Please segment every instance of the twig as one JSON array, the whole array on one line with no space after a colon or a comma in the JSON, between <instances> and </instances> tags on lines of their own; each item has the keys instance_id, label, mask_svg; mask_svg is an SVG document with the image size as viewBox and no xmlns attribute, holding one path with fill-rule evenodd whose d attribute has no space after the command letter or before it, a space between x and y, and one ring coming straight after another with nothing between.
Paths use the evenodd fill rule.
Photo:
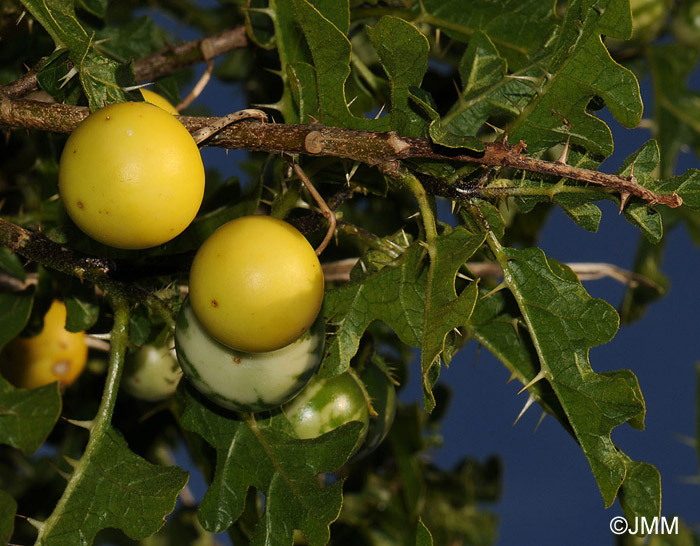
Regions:
<instances>
[{"instance_id":1,"label":"twig","mask_svg":"<svg viewBox=\"0 0 700 546\"><path fill-rule=\"evenodd\" d=\"M334 235L336 227L336 218L335 213L331 210L326 202L311 182L303 170L298 164L293 162L292 165L293 170L302 181L320 208L323 215L328 222L328 229L324 238L315 250L316 254L320 255L325 249Z\"/></svg>"},{"instance_id":2,"label":"twig","mask_svg":"<svg viewBox=\"0 0 700 546\"><path fill-rule=\"evenodd\" d=\"M230 149L314 155L349 159L373 166L381 165L385 173L399 172L401 159L422 158L434 160L494 165L566 178L615 190L621 194L638 197L651 205L659 204L674 208L682 205L682 199L675 193L659 194L639 185L634 177L622 177L522 155L522 147L499 143L486 143L484 152L471 154L465 151L452 155L435 147L429 139L398 137L394 132L374 132L322 126L318 125L270 124L258 122L245 122L224 129L209 140L206 145ZM0 95L0 127L34 129L55 132L71 133L89 113L87 108L56 104L46 104L25 100L16 100ZM457 190L455 185L443 183L437 180L427 181L418 177L430 193L451 199L463 200L494 188L471 188L468 195ZM180 121L192 132L215 124L221 118L179 116ZM509 190L495 188L506 196Z\"/></svg>"},{"instance_id":3,"label":"twig","mask_svg":"<svg viewBox=\"0 0 700 546\"><path fill-rule=\"evenodd\" d=\"M662 293L664 289L653 281L646 277L637 273L623 269L613 264L605 263L567 263L566 265L572 269L582 281L611 278L627 286L634 287L642 285L652 288ZM350 278L350 273L360 258L347 258L342 260L327 262L322 264L325 279L329 282L348 282ZM466 262L466 266L476 277L498 277L503 274L499 264L487 262Z\"/></svg>"},{"instance_id":4,"label":"twig","mask_svg":"<svg viewBox=\"0 0 700 546\"><path fill-rule=\"evenodd\" d=\"M206 59L206 69L194 87L186 97L177 105L176 110L180 113L189 106L201 93L209 82L213 71L214 65L213 61L210 59Z\"/></svg>"},{"instance_id":5,"label":"twig","mask_svg":"<svg viewBox=\"0 0 700 546\"><path fill-rule=\"evenodd\" d=\"M134 62L134 75L137 82L150 81L176 72L191 65L213 58L238 48L242 48L248 46L245 27L240 26L212 36L185 42L172 46ZM38 88L37 75L45 59L43 59L25 74L14 82L0 88L0 94L12 98L17 98L25 96Z\"/></svg>"},{"instance_id":6,"label":"twig","mask_svg":"<svg viewBox=\"0 0 700 546\"><path fill-rule=\"evenodd\" d=\"M132 302L145 303L169 324L174 324L173 314L166 302L161 299L153 293L144 290L133 283L119 281L110 277L113 265L109 260L83 255L52 241L41 233L27 230L0 218L0 245L10 248L14 252L29 260L65 274L93 283L106 293L108 292Z\"/></svg>"}]
</instances>

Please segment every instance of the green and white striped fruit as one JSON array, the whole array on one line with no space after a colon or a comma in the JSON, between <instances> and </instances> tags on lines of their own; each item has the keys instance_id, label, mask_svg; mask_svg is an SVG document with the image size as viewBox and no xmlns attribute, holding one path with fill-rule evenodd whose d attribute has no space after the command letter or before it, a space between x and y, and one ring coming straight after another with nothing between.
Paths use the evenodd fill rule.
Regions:
<instances>
[{"instance_id":1,"label":"green and white striped fruit","mask_svg":"<svg viewBox=\"0 0 700 546\"><path fill-rule=\"evenodd\" d=\"M357 458L367 455L376 449L386 437L393 423L397 406L396 389L386 372L374 364L370 364L363 371L360 376L373 407L377 415L370 417L367 435L363 446L357 454Z\"/></svg>"},{"instance_id":2,"label":"green and white striped fruit","mask_svg":"<svg viewBox=\"0 0 700 546\"><path fill-rule=\"evenodd\" d=\"M176 324L175 339L177 357L187 379L205 396L222 407L243 412L256 412L276 408L292 399L308 383L320 364L325 337L325 325L320 315L311 328L290 344L275 351L251 353L235 350L220 343L210 336L200 323L187 298L183 305Z\"/></svg>"},{"instance_id":3,"label":"green and white striped fruit","mask_svg":"<svg viewBox=\"0 0 700 546\"><path fill-rule=\"evenodd\" d=\"M174 351L167 347L148 344L141 347L126 358L124 373L121 383L122 388L136 398L148 401L159 401L173 395L182 376L182 371L174 355Z\"/></svg>"},{"instance_id":4,"label":"green and white striped fruit","mask_svg":"<svg viewBox=\"0 0 700 546\"><path fill-rule=\"evenodd\" d=\"M369 413L364 393L354 376L346 372L342 374L328 378L314 377L299 395L283 407L283 412L290 423L296 436L301 439L313 439L352 421L359 421L364 425L360 436L353 452L357 450L363 443L367 433L369 417Z\"/></svg>"}]
</instances>

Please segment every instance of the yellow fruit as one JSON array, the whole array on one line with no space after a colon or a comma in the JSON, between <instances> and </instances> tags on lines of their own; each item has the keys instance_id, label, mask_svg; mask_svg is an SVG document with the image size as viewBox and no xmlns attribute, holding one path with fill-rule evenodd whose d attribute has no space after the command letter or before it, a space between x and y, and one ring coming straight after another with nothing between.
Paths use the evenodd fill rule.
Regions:
<instances>
[{"instance_id":1,"label":"yellow fruit","mask_svg":"<svg viewBox=\"0 0 700 546\"><path fill-rule=\"evenodd\" d=\"M144 101L157 106L164 110L173 115L179 115L179 113L175 107L166 99L162 96L155 92L141 87L140 91L143 97Z\"/></svg>"},{"instance_id":2,"label":"yellow fruit","mask_svg":"<svg viewBox=\"0 0 700 546\"><path fill-rule=\"evenodd\" d=\"M17 387L31 389L59 381L62 387L68 386L78 378L85 366L88 352L84 332L73 333L65 329L66 307L61 301L54 301L44 317L44 327L39 335L27 338L19 337L15 338L8 343L0 354L0 371L5 378Z\"/></svg>"},{"instance_id":3,"label":"yellow fruit","mask_svg":"<svg viewBox=\"0 0 700 546\"><path fill-rule=\"evenodd\" d=\"M324 292L324 280L321 265L311 245L301 233L288 223L270 216L247 216L230 221L219 228L206 240L196 255L191 268L189 283L191 305L202 326L213 338L227 346L244 352L263 352L276 350L293 342L311 326L320 311Z\"/></svg>"},{"instance_id":4,"label":"yellow fruit","mask_svg":"<svg viewBox=\"0 0 700 546\"><path fill-rule=\"evenodd\" d=\"M198 147L185 127L173 116L157 106L143 102L124 102L102 108L85 119L71 135L66 143L59 166L59 192L66 211L78 227L92 238L105 244L121 249L144 249L167 242L182 232L194 218L200 206L204 191L204 169Z\"/></svg>"}]
</instances>

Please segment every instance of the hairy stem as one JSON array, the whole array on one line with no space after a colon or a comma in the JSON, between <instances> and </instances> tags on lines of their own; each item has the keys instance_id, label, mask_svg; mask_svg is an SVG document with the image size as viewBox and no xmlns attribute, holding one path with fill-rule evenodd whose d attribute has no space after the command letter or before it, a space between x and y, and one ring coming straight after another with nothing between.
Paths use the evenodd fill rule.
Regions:
<instances>
[{"instance_id":1,"label":"hairy stem","mask_svg":"<svg viewBox=\"0 0 700 546\"><path fill-rule=\"evenodd\" d=\"M53 512L41 526L37 537L36 544L43 544L45 539L64 514L64 507L73 494L82 479L85 469L98 445L110 426L112 416L116 402L128 340L129 309L125 301L116 297L113 301L114 313L114 321L111 333L111 347L108 371L101 401L97 414L93 420L84 425L89 426L90 435L84 454L77 463L66 487Z\"/></svg>"}]
</instances>

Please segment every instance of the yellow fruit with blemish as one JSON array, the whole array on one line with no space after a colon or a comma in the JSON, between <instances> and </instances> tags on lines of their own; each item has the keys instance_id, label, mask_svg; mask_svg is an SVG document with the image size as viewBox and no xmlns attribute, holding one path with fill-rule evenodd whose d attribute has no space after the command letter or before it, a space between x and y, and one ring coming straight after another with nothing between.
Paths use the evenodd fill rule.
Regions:
<instances>
[{"instance_id":1,"label":"yellow fruit with blemish","mask_svg":"<svg viewBox=\"0 0 700 546\"><path fill-rule=\"evenodd\" d=\"M59 165L59 193L66 212L81 230L97 241L121 249L144 249L160 245L179 235L197 215L204 194L205 174L199 149L189 132L174 116L157 106L144 102L124 102L105 107L96 111L82 121L66 142Z\"/></svg>"},{"instance_id":2,"label":"yellow fruit with blemish","mask_svg":"<svg viewBox=\"0 0 700 546\"><path fill-rule=\"evenodd\" d=\"M81 374L86 364L88 351L85 332L71 332L65 329L67 310L62 302L55 300L44 317L44 325L40 334L32 337L17 337L10 341L0 353L0 372L15 387L33 389L57 381L64 387L73 383Z\"/></svg>"}]
</instances>

